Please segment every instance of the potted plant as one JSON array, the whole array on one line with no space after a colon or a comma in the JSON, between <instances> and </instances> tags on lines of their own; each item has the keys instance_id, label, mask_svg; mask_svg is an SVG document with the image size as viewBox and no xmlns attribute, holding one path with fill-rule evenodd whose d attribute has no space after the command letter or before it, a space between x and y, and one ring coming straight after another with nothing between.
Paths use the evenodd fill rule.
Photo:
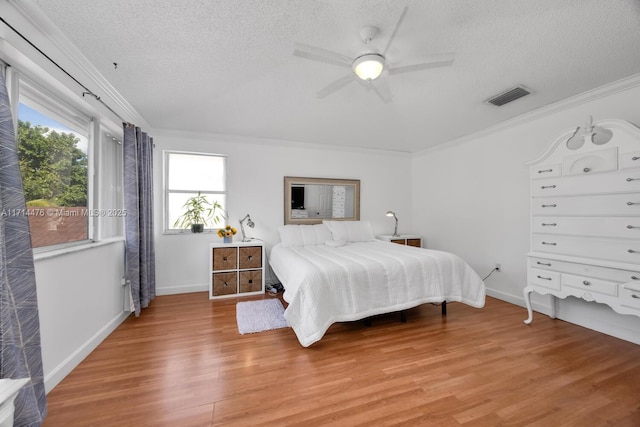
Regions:
<instances>
[{"instance_id":1,"label":"potted plant","mask_svg":"<svg viewBox=\"0 0 640 427\"><path fill-rule=\"evenodd\" d=\"M217 201L209 202L205 196L198 192L197 196L189 197L183 206L184 210L184 214L180 215L174 224L175 227L184 229L190 227L193 233L198 233L202 232L209 221L218 224L225 216L223 208ZM220 210L220 213L215 212Z\"/></svg>"}]
</instances>

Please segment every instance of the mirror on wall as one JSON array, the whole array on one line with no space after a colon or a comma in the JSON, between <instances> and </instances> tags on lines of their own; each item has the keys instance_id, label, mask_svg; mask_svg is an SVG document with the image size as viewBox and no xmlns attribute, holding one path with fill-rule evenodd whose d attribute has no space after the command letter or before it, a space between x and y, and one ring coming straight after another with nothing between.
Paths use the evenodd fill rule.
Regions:
<instances>
[{"instance_id":1,"label":"mirror on wall","mask_svg":"<svg viewBox=\"0 0 640 427\"><path fill-rule=\"evenodd\" d=\"M284 177L284 224L315 224L320 223L324 220L360 220L360 180L293 177Z\"/></svg>"}]
</instances>

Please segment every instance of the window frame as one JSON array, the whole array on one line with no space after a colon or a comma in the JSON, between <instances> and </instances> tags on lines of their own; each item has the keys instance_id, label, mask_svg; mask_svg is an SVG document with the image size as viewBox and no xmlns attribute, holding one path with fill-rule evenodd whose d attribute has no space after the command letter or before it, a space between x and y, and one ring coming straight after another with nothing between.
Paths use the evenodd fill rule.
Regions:
<instances>
[{"instance_id":1,"label":"window frame","mask_svg":"<svg viewBox=\"0 0 640 427\"><path fill-rule=\"evenodd\" d=\"M17 105L22 104L35 111L77 132L86 133L87 143L87 185L86 192L87 208L89 212L93 209L93 176L95 172L94 161L94 119L85 112L71 106L60 97L48 90L35 83L20 73L18 80L18 94ZM58 251L95 242L94 237L94 219L87 214L86 228L87 234L85 239L37 247L33 247L34 255L51 251ZM16 126L20 117L16 113Z\"/></svg>"},{"instance_id":2,"label":"window frame","mask_svg":"<svg viewBox=\"0 0 640 427\"><path fill-rule=\"evenodd\" d=\"M12 67L7 67L7 86L10 96L15 132L17 139L19 103L21 103L73 130L87 136L87 238L71 242L67 242L32 248L36 260L87 249L100 245L124 240L124 217L117 219L119 225L111 228L112 232L110 236L102 236L103 228L102 211L122 210L124 206L124 191L120 188L120 194L107 200L100 187L102 181L122 171L123 157L121 148L106 152L103 148L104 144L115 143L122 144L123 130L115 123L104 118L99 119L80 103L74 102L54 89L46 87L37 80ZM105 173L110 168L116 169L110 176ZM104 138L107 132L112 138ZM118 206L110 206L114 200Z\"/></svg>"},{"instance_id":3,"label":"window frame","mask_svg":"<svg viewBox=\"0 0 640 427\"><path fill-rule=\"evenodd\" d=\"M181 229L173 228L173 224L169 223L170 214L169 209L169 196L171 193L178 194L190 194L195 192L199 192L203 195L223 195L225 199L225 204L223 207L226 213L227 208L228 184L227 186L228 156L223 154L215 153L175 150L163 150L163 234L168 235L176 235L193 234L189 229ZM181 190L169 190L170 164L169 158L172 154L181 155L188 155L203 156L222 159L223 163L223 174L224 190L220 191L204 191L199 189ZM203 234L210 234L215 233L218 227L214 226L214 228L205 227Z\"/></svg>"}]
</instances>

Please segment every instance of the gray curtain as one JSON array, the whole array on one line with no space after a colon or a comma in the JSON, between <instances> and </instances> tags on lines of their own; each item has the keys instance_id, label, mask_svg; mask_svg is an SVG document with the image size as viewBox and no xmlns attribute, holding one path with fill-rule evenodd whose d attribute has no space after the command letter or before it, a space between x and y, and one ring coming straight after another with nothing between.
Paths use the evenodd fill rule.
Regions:
<instances>
[{"instance_id":1,"label":"gray curtain","mask_svg":"<svg viewBox=\"0 0 640 427\"><path fill-rule=\"evenodd\" d=\"M22 181L19 165L16 135L14 129L5 76L5 70L3 66L0 70L0 213L0 296L0 343L1 349L0 378L31 378L31 382L22 388L15 401L14 426L40 426L46 414L46 397L44 384L34 263L29 227Z\"/></svg>"},{"instance_id":2,"label":"gray curtain","mask_svg":"<svg viewBox=\"0 0 640 427\"><path fill-rule=\"evenodd\" d=\"M124 180L125 206L127 213L125 221L126 229L126 275L130 285L132 302L135 310L135 315L139 316L141 308L146 308L155 296L155 255L153 233L153 139L136 127L129 124L124 124Z\"/></svg>"}]
</instances>

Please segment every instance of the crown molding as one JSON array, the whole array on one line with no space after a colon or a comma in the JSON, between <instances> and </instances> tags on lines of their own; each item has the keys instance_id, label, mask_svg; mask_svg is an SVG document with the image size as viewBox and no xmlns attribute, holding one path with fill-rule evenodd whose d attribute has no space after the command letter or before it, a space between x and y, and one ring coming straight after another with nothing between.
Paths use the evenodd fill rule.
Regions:
<instances>
[{"instance_id":1,"label":"crown molding","mask_svg":"<svg viewBox=\"0 0 640 427\"><path fill-rule=\"evenodd\" d=\"M109 82L77 48L49 19L42 11L33 0L7 0L8 4L26 21L31 28L26 29L16 28L26 36L36 34L38 39L43 39L54 48L55 52L47 52L43 47L39 46L45 53L65 68L72 75L80 81L118 114L127 121L146 128L151 128L144 118Z\"/></svg>"},{"instance_id":2,"label":"crown molding","mask_svg":"<svg viewBox=\"0 0 640 427\"><path fill-rule=\"evenodd\" d=\"M348 152L374 154L385 156L394 156L407 158L411 158L411 153L403 151L340 145L312 143L288 140L230 134L203 132L198 132L153 128L154 138L156 142L165 137L189 139L208 141L214 140L225 143L234 143L249 144L265 146L325 150L331 150L343 152Z\"/></svg>"},{"instance_id":3,"label":"crown molding","mask_svg":"<svg viewBox=\"0 0 640 427\"><path fill-rule=\"evenodd\" d=\"M523 124L555 114L596 100L640 86L640 73L638 73L616 81L570 97L537 109L527 113L522 114L477 132L415 152L414 155L418 157L425 155L431 152L444 149L491 135L509 128Z\"/></svg>"}]
</instances>

